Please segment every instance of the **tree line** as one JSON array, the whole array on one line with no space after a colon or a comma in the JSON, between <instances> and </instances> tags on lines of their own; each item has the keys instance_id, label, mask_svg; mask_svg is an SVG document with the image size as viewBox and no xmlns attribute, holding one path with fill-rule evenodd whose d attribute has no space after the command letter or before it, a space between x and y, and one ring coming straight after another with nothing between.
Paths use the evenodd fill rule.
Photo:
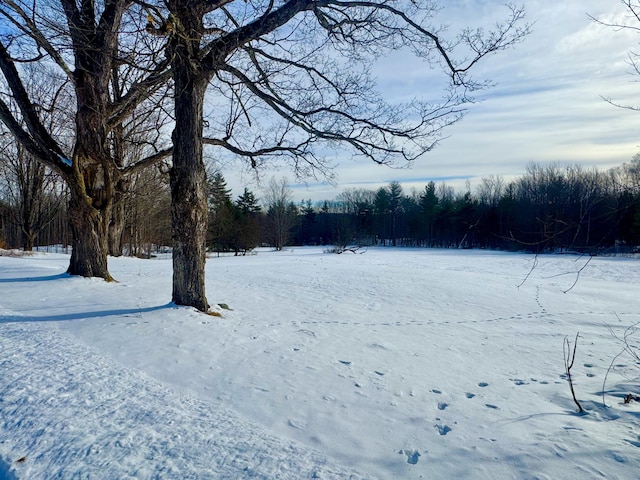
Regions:
<instances>
[{"instance_id":1,"label":"tree line","mask_svg":"<svg viewBox=\"0 0 640 480\"><path fill-rule=\"evenodd\" d=\"M423 190L405 193L399 183L393 182L376 190L353 189L341 193L336 200L322 203L320 210L305 206L301 212L299 226L294 236L298 243L328 243L343 248L347 245L407 246L454 248L485 248L533 251L537 252L569 250L594 254L606 249L636 251L640 245L640 156L635 156L632 162L605 172L573 166L531 164L520 178L507 182L498 176L485 177L473 192L469 186L464 192L456 192L445 184L428 183Z\"/></svg>"},{"instance_id":2,"label":"tree line","mask_svg":"<svg viewBox=\"0 0 640 480\"><path fill-rule=\"evenodd\" d=\"M484 248L535 251L572 251L589 253L637 251L640 245L640 153L627 164L606 171L554 164L530 164L522 176L507 183L499 176L484 177L476 188L458 192L444 183L429 182L423 189L406 192L398 181L374 190L349 188L333 199L313 203L309 200L294 204L286 178L273 179L257 194L246 188L235 200L221 172L211 172L207 182L207 250L212 253L229 252L241 256L259 246L270 246L280 250L288 245L325 245L340 253L348 247L371 246L399 246L453 248ZM68 244L69 234L64 185L54 175L32 162L13 159L0 187L0 246L32 249L34 245ZM151 256L157 252L170 250L170 192L167 175L159 169L146 169L136 176L123 200L124 225L120 239L111 255Z\"/></svg>"},{"instance_id":3,"label":"tree line","mask_svg":"<svg viewBox=\"0 0 640 480\"><path fill-rule=\"evenodd\" d=\"M387 246L461 248L482 248L530 251L534 252L569 251L597 254L603 252L638 252L640 248L640 155L636 155L630 163L605 171L573 165L531 163L523 175L508 182L498 176L484 177L476 188L458 192L444 183L429 182L422 190L405 191L400 183L394 182L375 190L361 189L345 190L334 199L315 203L308 201L290 207L294 221L289 221L289 243L299 245L332 245L338 253L350 246ZM267 222L267 231L272 228L272 222ZM265 235L263 242L270 243Z\"/></svg>"}]
</instances>

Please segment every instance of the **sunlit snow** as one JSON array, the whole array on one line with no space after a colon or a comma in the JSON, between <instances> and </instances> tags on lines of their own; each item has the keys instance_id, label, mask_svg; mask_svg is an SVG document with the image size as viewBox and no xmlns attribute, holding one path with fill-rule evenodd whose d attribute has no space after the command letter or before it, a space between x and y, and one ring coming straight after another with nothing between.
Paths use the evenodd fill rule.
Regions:
<instances>
[{"instance_id":1,"label":"sunlit snow","mask_svg":"<svg viewBox=\"0 0 640 480\"><path fill-rule=\"evenodd\" d=\"M640 321L640 264L637 259L521 254L477 251L413 249L370 249L363 254L326 254L319 248L295 248L282 252L263 250L252 256L209 258L207 265L207 290L210 303L222 318L171 305L171 259L110 258L110 270L118 283L67 276L68 255L52 254L0 258L0 479L63 478L297 479L312 478L451 479L633 479L640 473L640 401L623 402L625 395L640 395L640 364L622 351L624 330ZM580 334L572 372L577 397L587 413L579 416L564 375L563 340ZM640 332L627 338L640 350Z\"/></svg>"}]
</instances>

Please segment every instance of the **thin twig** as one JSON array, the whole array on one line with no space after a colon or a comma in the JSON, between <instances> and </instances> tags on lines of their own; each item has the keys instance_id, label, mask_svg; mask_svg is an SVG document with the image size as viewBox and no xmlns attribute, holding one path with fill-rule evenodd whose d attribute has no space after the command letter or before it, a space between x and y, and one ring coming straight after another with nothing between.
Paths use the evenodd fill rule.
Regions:
<instances>
[{"instance_id":1,"label":"thin twig","mask_svg":"<svg viewBox=\"0 0 640 480\"><path fill-rule=\"evenodd\" d=\"M575 338L572 355L571 350L570 343L567 336L564 338L563 349L565 364L565 369L566 373L573 399L576 404L578 408L579 413L584 413L584 410L579 401L577 400L570 371L574 364L576 354L577 346L577 342L579 335L579 331Z\"/></svg>"},{"instance_id":2,"label":"thin twig","mask_svg":"<svg viewBox=\"0 0 640 480\"><path fill-rule=\"evenodd\" d=\"M517 285L516 288L520 288L526 282L537 266L538 264L538 254L536 254L534 258L534 261L532 266L530 270L520 284Z\"/></svg>"},{"instance_id":3,"label":"thin twig","mask_svg":"<svg viewBox=\"0 0 640 480\"><path fill-rule=\"evenodd\" d=\"M578 282L581 273L587 266L593 258L594 257L590 256L586 263L578 270L577 269L575 281L573 283L568 289L563 291L565 294L572 290Z\"/></svg>"},{"instance_id":4,"label":"thin twig","mask_svg":"<svg viewBox=\"0 0 640 480\"><path fill-rule=\"evenodd\" d=\"M607 379L609 374L613 369L615 363L620 356L626 352L637 362L640 362L640 355L629 342L629 337L637 332L640 322L639 322L627 327L624 332L622 338L618 336L610 325L605 324L611 335L617 340L623 344L621 351L616 355L613 358L606 372L602 386L602 402L604 407L607 407L605 399L605 391ZM621 320L617 313L613 313L620 322Z\"/></svg>"}]
</instances>

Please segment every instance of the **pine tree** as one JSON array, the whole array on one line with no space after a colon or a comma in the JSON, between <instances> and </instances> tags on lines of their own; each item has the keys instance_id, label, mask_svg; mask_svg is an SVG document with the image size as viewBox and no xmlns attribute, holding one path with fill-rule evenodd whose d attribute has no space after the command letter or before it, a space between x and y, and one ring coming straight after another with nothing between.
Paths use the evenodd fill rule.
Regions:
<instances>
[{"instance_id":1,"label":"pine tree","mask_svg":"<svg viewBox=\"0 0 640 480\"><path fill-rule=\"evenodd\" d=\"M238 227L234 210L234 206L231 199L231 192L228 188L223 176L218 172L213 175L208 184L209 225L208 232L209 242L210 247L217 251L227 251L233 248L234 237L237 233Z\"/></svg>"},{"instance_id":2,"label":"pine tree","mask_svg":"<svg viewBox=\"0 0 640 480\"><path fill-rule=\"evenodd\" d=\"M261 208L254 194L249 190L245 187L243 194L239 196L237 202L236 200L236 205L244 215L250 213L257 214L261 212Z\"/></svg>"},{"instance_id":3,"label":"pine tree","mask_svg":"<svg viewBox=\"0 0 640 480\"><path fill-rule=\"evenodd\" d=\"M234 250L236 255L241 252L244 254L256 247L259 243L261 232L261 225L260 221L261 213L261 208L254 194L245 187L243 194L239 196L235 204L236 217L238 222L238 233L234 246Z\"/></svg>"},{"instance_id":4,"label":"pine tree","mask_svg":"<svg viewBox=\"0 0 640 480\"><path fill-rule=\"evenodd\" d=\"M420 208L423 221L423 230L427 244L430 247L434 246L435 228L435 223L438 211L438 198L436 194L436 184L431 180L425 188L424 192L420 196Z\"/></svg>"},{"instance_id":5,"label":"pine tree","mask_svg":"<svg viewBox=\"0 0 640 480\"><path fill-rule=\"evenodd\" d=\"M209 209L215 212L231 204L231 190L227 188L226 182L222 174L217 171L208 182L209 191L208 194L208 199Z\"/></svg>"}]
</instances>

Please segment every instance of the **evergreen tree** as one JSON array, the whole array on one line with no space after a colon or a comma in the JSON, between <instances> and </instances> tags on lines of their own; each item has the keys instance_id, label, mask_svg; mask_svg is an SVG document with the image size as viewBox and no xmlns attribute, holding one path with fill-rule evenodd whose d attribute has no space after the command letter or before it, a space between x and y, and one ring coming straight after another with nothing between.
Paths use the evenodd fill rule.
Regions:
<instances>
[{"instance_id":1,"label":"evergreen tree","mask_svg":"<svg viewBox=\"0 0 640 480\"><path fill-rule=\"evenodd\" d=\"M236 205L240 210L243 214L257 214L261 212L261 208L258 201L253 192L252 192L245 186L243 194L239 196L237 202L236 200Z\"/></svg>"},{"instance_id":2,"label":"evergreen tree","mask_svg":"<svg viewBox=\"0 0 640 480\"><path fill-rule=\"evenodd\" d=\"M239 196L235 204L236 218L238 222L238 233L234 246L234 250L236 255L241 252L244 254L256 247L259 243L261 232L261 208L254 194L245 187L243 194Z\"/></svg>"},{"instance_id":3,"label":"evergreen tree","mask_svg":"<svg viewBox=\"0 0 640 480\"><path fill-rule=\"evenodd\" d=\"M435 223L438 211L438 198L436 194L436 184L431 180L425 187L424 191L420 196L420 203L419 203L422 219L422 233L424 236L427 246L432 247L434 246L435 238Z\"/></svg>"},{"instance_id":4,"label":"evergreen tree","mask_svg":"<svg viewBox=\"0 0 640 480\"><path fill-rule=\"evenodd\" d=\"M475 246L474 240L478 225L478 220L476 211L477 203L472 196L471 192L468 190L462 195L457 197L454 206L454 216L453 221L455 225L456 237L456 243L459 248L469 248Z\"/></svg>"},{"instance_id":5,"label":"evergreen tree","mask_svg":"<svg viewBox=\"0 0 640 480\"><path fill-rule=\"evenodd\" d=\"M386 245L386 242L390 235L389 228L389 222L387 221L389 213L389 198L387 189L381 187L376 191L373 204L374 208L375 216L374 220L375 224L374 228L377 239L377 242L382 242L382 245Z\"/></svg>"},{"instance_id":6,"label":"evergreen tree","mask_svg":"<svg viewBox=\"0 0 640 480\"><path fill-rule=\"evenodd\" d=\"M300 226L300 236L299 240L302 245L316 243L315 235L316 219L316 213L312 206L311 200L301 202L300 208L301 220L299 224Z\"/></svg>"},{"instance_id":7,"label":"evergreen tree","mask_svg":"<svg viewBox=\"0 0 640 480\"><path fill-rule=\"evenodd\" d=\"M227 251L233 248L234 238L237 234L238 227L234 210L234 206L231 199L231 192L227 187L226 182L221 174L217 171L208 182L209 227L208 230L209 246L217 251Z\"/></svg>"}]
</instances>

